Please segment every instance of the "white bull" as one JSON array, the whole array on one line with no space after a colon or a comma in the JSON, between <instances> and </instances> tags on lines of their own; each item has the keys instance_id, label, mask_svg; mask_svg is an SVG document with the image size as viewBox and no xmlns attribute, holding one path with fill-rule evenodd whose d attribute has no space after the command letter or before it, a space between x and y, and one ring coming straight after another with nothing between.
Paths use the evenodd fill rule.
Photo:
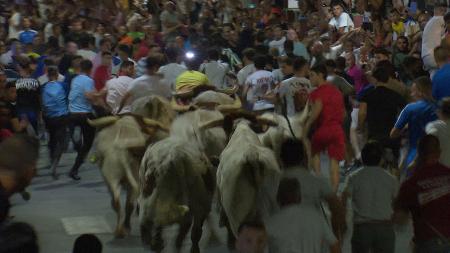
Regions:
<instances>
[{"instance_id":1,"label":"white bull","mask_svg":"<svg viewBox=\"0 0 450 253\"><path fill-rule=\"evenodd\" d=\"M278 186L280 171L274 152L270 149L263 146L255 132L249 127L248 122L239 122L231 137L228 144L220 157L220 162L217 172L217 185L219 193L219 200L225 214L228 219L228 228L233 233L228 236L236 236L238 228L242 222L251 219L264 218L276 208L276 193ZM229 237L229 241L234 239Z\"/></svg>"},{"instance_id":2,"label":"white bull","mask_svg":"<svg viewBox=\"0 0 450 253\"><path fill-rule=\"evenodd\" d=\"M150 96L139 99L132 105L134 115L108 117L90 121L91 125L102 129L97 133L96 142L98 161L101 171L112 197L112 205L117 215L117 225L115 231L116 237L124 237L130 232L130 218L140 191L139 178L139 168L140 162L146 147L150 143L168 137L166 126L172 121L175 116L175 112L173 111L169 102L163 98ZM125 213L121 207L120 200L121 187L125 187L127 194L125 209Z\"/></svg>"},{"instance_id":3,"label":"white bull","mask_svg":"<svg viewBox=\"0 0 450 253\"><path fill-rule=\"evenodd\" d=\"M170 129L171 134L169 138L159 141L147 149L141 164L140 176L142 180L143 189L141 193L140 204L142 210L140 219L141 223L141 235L144 243L150 245L152 249L158 252L162 250L163 246L161 235L162 227L175 223L180 223L180 228L176 243L178 250L182 245L183 241L193 221L192 233L192 245L191 252L199 252L198 244L202 234L202 226L210 211L215 187L214 171L210 161L218 158L220 154L226 145L227 137L223 128L210 125L211 122L223 121L223 115L219 110L231 110L242 107L239 100L229 98L225 101L208 103L208 107L214 107L218 110L211 110L199 109L185 113L176 118ZM153 236L153 229L158 232ZM217 95L212 92L208 95Z\"/></svg>"},{"instance_id":4,"label":"white bull","mask_svg":"<svg viewBox=\"0 0 450 253\"><path fill-rule=\"evenodd\" d=\"M304 142L305 147L309 147L308 139L303 136L304 126L309 115L309 107L310 106L306 105L303 111L296 114L292 116L288 117L288 121L284 116L274 113L264 113L261 118L274 121L279 124L276 126L272 126L265 132L257 135L263 145L270 148L274 151L278 161L280 162L281 146L285 140L291 138L295 138ZM307 155L311 154L310 153L308 148Z\"/></svg>"}]
</instances>

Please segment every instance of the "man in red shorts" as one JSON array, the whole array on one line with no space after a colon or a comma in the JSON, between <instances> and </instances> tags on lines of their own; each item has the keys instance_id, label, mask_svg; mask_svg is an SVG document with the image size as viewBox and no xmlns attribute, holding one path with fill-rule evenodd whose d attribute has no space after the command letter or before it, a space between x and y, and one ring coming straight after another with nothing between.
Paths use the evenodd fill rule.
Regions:
<instances>
[{"instance_id":1,"label":"man in red shorts","mask_svg":"<svg viewBox=\"0 0 450 253\"><path fill-rule=\"evenodd\" d=\"M311 114L305 126L306 133L308 133L314 123L314 128L311 140L311 146L313 166L317 174L320 174L321 167L320 152L327 151L330 162L330 174L331 184L336 192L339 182L339 161L344 160L345 148L345 135L342 127L345 111L343 97L340 91L333 85L326 81L327 71L325 65L319 65L311 69L310 74L310 81L313 86L318 88L311 93L309 98L311 106Z\"/></svg>"}]
</instances>

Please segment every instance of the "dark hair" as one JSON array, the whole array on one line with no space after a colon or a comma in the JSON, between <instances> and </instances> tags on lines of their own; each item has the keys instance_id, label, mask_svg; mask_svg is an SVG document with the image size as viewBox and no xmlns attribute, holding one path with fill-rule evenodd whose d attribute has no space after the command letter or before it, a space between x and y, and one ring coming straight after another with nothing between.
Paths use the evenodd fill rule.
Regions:
<instances>
[{"instance_id":1,"label":"dark hair","mask_svg":"<svg viewBox=\"0 0 450 253\"><path fill-rule=\"evenodd\" d=\"M389 77L394 78L396 77L395 68L395 67L391 61L387 60L383 60L379 62L378 62L375 67L376 68L380 67L381 68L385 71L385 75Z\"/></svg>"},{"instance_id":2,"label":"dark hair","mask_svg":"<svg viewBox=\"0 0 450 253\"><path fill-rule=\"evenodd\" d=\"M19 252L34 253L38 253L39 249L37 235L33 227L27 223L19 222L7 224L0 228L0 253L15 253Z\"/></svg>"},{"instance_id":3,"label":"dark hair","mask_svg":"<svg viewBox=\"0 0 450 253\"><path fill-rule=\"evenodd\" d=\"M148 70L154 68L159 68L161 66L162 60L162 55L160 54L153 54L155 55L148 56L146 59L146 67Z\"/></svg>"},{"instance_id":4,"label":"dark hair","mask_svg":"<svg viewBox=\"0 0 450 253\"><path fill-rule=\"evenodd\" d=\"M79 43L81 48L85 48L89 47L90 41L91 43L91 38L89 37L92 37L86 34L82 34L84 35L80 36Z\"/></svg>"},{"instance_id":5,"label":"dark hair","mask_svg":"<svg viewBox=\"0 0 450 253\"><path fill-rule=\"evenodd\" d=\"M258 31L255 37L256 42L264 42L266 38L265 33L263 31L259 31L259 33Z\"/></svg>"},{"instance_id":6,"label":"dark hair","mask_svg":"<svg viewBox=\"0 0 450 253\"><path fill-rule=\"evenodd\" d=\"M59 73L58 71L58 67L53 65L54 66L48 66L47 71L48 78L49 77L57 78Z\"/></svg>"},{"instance_id":7,"label":"dark hair","mask_svg":"<svg viewBox=\"0 0 450 253\"><path fill-rule=\"evenodd\" d=\"M125 52L129 57L131 54L131 48L127 45L123 44L119 44L121 45L118 45L117 49L120 51Z\"/></svg>"},{"instance_id":8,"label":"dark hair","mask_svg":"<svg viewBox=\"0 0 450 253\"><path fill-rule=\"evenodd\" d=\"M444 16L444 20L446 23L450 22L450 12L447 12Z\"/></svg>"},{"instance_id":9,"label":"dark hair","mask_svg":"<svg viewBox=\"0 0 450 253\"><path fill-rule=\"evenodd\" d=\"M367 166L376 166L380 164L382 158L384 153L383 148L380 143L374 141L366 144L363 148L361 152L361 156L363 164Z\"/></svg>"},{"instance_id":10,"label":"dark hair","mask_svg":"<svg viewBox=\"0 0 450 253\"><path fill-rule=\"evenodd\" d=\"M290 166L301 165L305 166L307 163L307 159L306 155L305 148L302 142L296 139L291 138L284 141L281 146L281 150L280 154L281 160L285 167L286 166Z\"/></svg>"},{"instance_id":11,"label":"dark hair","mask_svg":"<svg viewBox=\"0 0 450 253\"><path fill-rule=\"evenodd\" d=\"M38 158L39 152L39 141L34 137L28 135L22 134L17 134L5 140L0 144L0 167L3 169L13 171L20 175L24 170L26 170L30 165L34 165Z\"/></svg>"},{"instance_id":12,"label":"dark hair","mask_svg":"<svg viewBox=\"0 0 450 253\"><path fill-rule=\"evenodd\" d=\"M336 65L336 68L341 69L345 69L346 65L346 61L345 57L340 56L338 57L337 57L335 61Z\"/></svg>"},{"instance_id":13,"label":"dark hair","mask_svg":"<svg viewBox=\"0 0 450 253\"><path fill-rule=\"evenodd\" d=\"M284 178L280 181L277 193L277 200L280 206L284 206L292 204L299 204L301 200L301 189L299 181L295 178Z\"/></svg>"},{"instance_id":14,"label":"dark hair","mask_svg":"<svg viewBox=\"0 0 450 253\"><path fill-rule=\"evenodd\" d=\"M75 241L72 253L101 253L103 247L101 242L98 238L97 236L90 234L83 234L78 237Z\"/></svg>"},{"instance_id":15,"label":"dark hair","mask_svg":"<svg viewBox=\"0 0 450 253\"><path fill-rule=\"evenodd\" d=\"M85 59L80 62L80 67L81 71L86 73L90 73L93 67L93 65L91 61L86 59Z\"/></svg>"},{"instance_id":16,"label":"dark hair","mask_svg":"<svg viewBox=\"0 0 450 253\"><path fill-rule=\"evenodd\" d=\"M104 51L100 54L103 56L107 56L106 55L112 56L112 52L108 51Z\"/></svg>"},{"instance_id":17,"label":"dark hair","mask_svg":"<svg viewBox=\"0 0 450 253\"><path fill-rule=\"evenodd\" d=\"M100 40L99 45L101 46L109 42L111 42L109 39L105 38L104 38Z\"/></svg>"},{"instance_id":18,"label":"dark hair","mask_svg":"<svg viewBox=\"0 0 450 253\"><path fill-rule=\"evenodd\" d=\"M442 114L446 117L450 117L450 97L444 97L439 103L439 109Z\"/></svg>"},{"instance_id":19,"label":"dark hair","mask_svg":"<svg viewBox=\"0 0 450 253\"><path fill-rule=\"evenodd\" d=\"M375 56L375 54L380 54L388 56L392 55L391 54L391 52L390 52L386 49L383 47L377 47L379 48L375 48L373 52Z\"/></svg>"},{"instance_id":20,"label":"dark hair","mask_svg":"<svg viewBox=\"0 0 450 253\"><path fill-rule=\"evenodd\" d=\"M294 59L290 57L284 56L279 58L279 62L281 65L281 63L291 66L293 66L294 62Z\"/></svg>"},{"instance_id":21,"label":"dark hair","mask_svg":"<svg viewBox=\"0 0 450 253\"><path fill-rule=\"evenodd\" d=\"M286 40L284 44L284 48L286 52L293 52L294 48L294 42L291 40Z\"/></svg>"},{"instance_id":22,"label":"dark hair","mask_svg":"<svg viewBox=\"0 0 450 253\"><path fill-rule=\"evenodd\" d=\"M207 55L208 53L208 58L211 60L218 60L219 58L219 52L216 48L212 48L208 50Z\"/></svg>"},{"instance_id":23,"label":"dark hair","mask_svg":"<svg viewBox=\"0 0 450 253\"><path fill-rule=\"evenodd\" d=\"M43 62L45 66L48 66L55 65L55 61L51 59L47 58L45 58Z\"/></svg>"},{"instance_id":24,"label":"dark hair","mask_svg":"<svg viewBox=\"0 0 450 253\"><path fill-rule=\"evenodd\" d=\"M385 67L381 66L377 66L372 73L372 76L378 81L383 83L387 83L389 79L389 75L388 72Z\"/></svg>"},{"instance_id":25,"label":"dark hair","mask_svg":"<svg viewBox=\"0 0 450 253\"><path fill-rule=\"evenodd\" d=\"M266 231L264 223L260 221L254 220L256 221L245 221L241 223L238 229L238 234L240 234L243 230L248 228L262 231Z\"/></svg>"},{"instance_id":26,"label":"dark hair","mask_svg":"<svg viewBox=\"0 0 450 253\"><path fill-rule=\"evenodd\" d=\"M135 65L134 64L132 61L130 61L126 60L128 61L123 61L120 67L122 69L128 68Z\"/></svg>"},{"instance_id":27,"label":"dark hair","mask_svg":"<svg viewBox=\"0 0 450 253\"><path fill-rule=\"evenodd\" d=\"M333 68L334 70L337 66L334 60L330 59L326 60L325 63L326 67Z\"/></svg>"},{"instance_id":28,"label":"dark hair","mask_svg":"<svg viewBox=\"0 0 450 253\"><path fill-rule=\"evenodd\" d=\"M295 57L293 63L293 67L294 71L297 71L301 69L306 65L308 64L308 62L304 57L300 56L301 57Z\"/></svg>"},{"instance_id":29,"label":"dark hair","mask_svg":"<svg viewBox=\"0 0 450 253\"><path fill-rule=\"evenodd\" d=\"M321 74L325 80L326 78L328 73L326 68L325 64L318 64L320 65L316 65L309 70L317 74Z\"/></svg>"},{"instance_id":30,"label":"dark hair","mask_svg":"<svg viewBox=\"0 0 450 253\"><path fill-rule=\"evenodd\" d=\"M418 141L417 148L417 160L418 166L422 166L424 159L425 158L431 155L440 153L440 143L439 139L435 136L430 134L428 134L424 136Z\"/></svg>"},{"instance_id":31,"label":"dark hair","mask_svg":"<svg viewBox=\"0 0 450 253\"><path fill-rule=\"evenodd\" d=\"M247 48L242 51L242 56L247 58L248 60L253 61L255 56L255 50L252 48Z\"/></svg>"},{"instance_id":32,"label":"dark hair","mask_svg":"<svg viewBox=\"0 0 450 253\"><path fill-rule=\"evenodd\" d=\"M266 56L262 55L258 55L254 57L254 62L255 68L256 68L261 70L265 68L267 61L267 60Z\"/></svg>"},{"instance_id":33,"label":"dark hair","mask_svg":"<svg viewBox=\"0 0 450 253\"><path fill-rule=\"evenodd\" d=\"M177 61L177 59L180 53L180 50L178 48L174 47L170 47L165 50L165 54L167 58L168 61L172 63Z\"/></svg>"},{"instance_id":34,"label":"dark hair","mask_svg":"<svg viewBox=\"0 0 450 253\"><path fill-rule=\"evenodd\" d=\"M336 1L332 1L330 6L333 7L337 6L344 7L343 3L339 0L334 0Z\"/></svg>"}]
</instances>

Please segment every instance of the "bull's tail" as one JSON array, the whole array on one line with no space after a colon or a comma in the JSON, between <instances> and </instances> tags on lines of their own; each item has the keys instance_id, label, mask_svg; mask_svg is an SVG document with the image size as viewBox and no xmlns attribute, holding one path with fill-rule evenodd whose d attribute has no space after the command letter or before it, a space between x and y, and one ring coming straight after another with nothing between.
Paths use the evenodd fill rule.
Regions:
<instances>
[{"instance_id":1,"label":"bull's tail","mask_svg":"<svg viewBox=\"0 0 450 253\"><path fill-rule=\"evenodd\" d=\"M134 162L130 162L130 160L126 157L122 157L122 159L120 159L120 161L124 169L124 174L127 182L128 182L130 189L130 190L134 191L135 194L139 194L139 192L140 188L136 178L138 167L134 168L132 167L135 165Z\"/></svg>"}]
</instances>

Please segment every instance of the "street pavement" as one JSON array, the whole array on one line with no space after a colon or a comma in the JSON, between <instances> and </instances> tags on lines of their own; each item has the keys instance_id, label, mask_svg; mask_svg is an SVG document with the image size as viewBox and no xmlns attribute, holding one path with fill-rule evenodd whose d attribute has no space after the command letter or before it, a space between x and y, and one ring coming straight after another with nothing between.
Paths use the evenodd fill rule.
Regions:
<instances>
[{"instance_id":1,"label":"street pavement","mask_svg":"<svg viewBox=\"0 0 450 253\"><path fill-rule=\"evenodd\" d=\"M22 199L19 194L12 197L13 207L11 211L14 221L23 221L32 224L37 231L42 253L56 253L71 252L73 243L78 235L84 233L95 233L103 243L104 252L111 253L127 252L131 253L152 252L142 246L139 234L138 217L134 214L132 220L132 230L131 235L123 239L115 239L113 233L115 225L116 216L110 205L110 196L97 166L88 162L83 165L80 170L81 181L77 182L66 176L75 158L75 153L69 152L64 154L58 169L60 176L56 181L52 179L45 146L42 146L40 159L38 163L38 175L34 178L31 186L27 189L31 194L31 198L28 202ZM202 252L219 253L229 252L225 248L226 236L226 230L218 228L218 216L214 211L211 216L211 222L215 236L213 240L209 240L211 235L209 227L206 224L201 242ZM411 238L411 226L397 230L396 253L403 253L412 252L409 248L409 242ZM164 231L166 246L165 252L175 252L173 244L178 226L171 226ZM344 241L343 252L350 253L350 246L351 224L348 225L349 229ZM182 252L189 252L190 238L188 234ZM348 208L348 217L351 221L351 208Z\"/></svg>"}]
</instances>

